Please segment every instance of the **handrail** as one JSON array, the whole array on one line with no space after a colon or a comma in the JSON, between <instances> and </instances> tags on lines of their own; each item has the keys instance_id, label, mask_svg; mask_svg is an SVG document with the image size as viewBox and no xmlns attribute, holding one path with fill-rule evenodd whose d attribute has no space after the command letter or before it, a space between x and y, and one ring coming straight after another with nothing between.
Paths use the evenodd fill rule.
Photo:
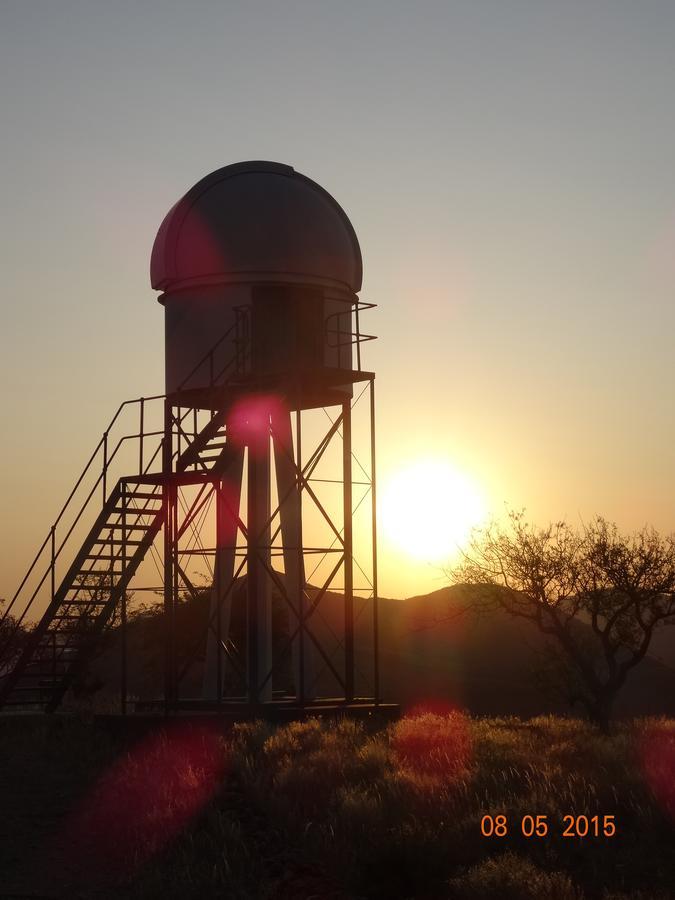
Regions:
<instances>
[{"instance_id":1,"label":"handrail","mask_svg":"<svg viewBox=\"0 0 675 900\"><path fill-rule=\"evenodd\" d=\"M54 521L11 600L0 618L0 625L5 623L48 547L49 551L47 567L17 619L8 639L0 649L0 658L12 644L12 640L49 575L51 579L50 595L53 602L56 591L56 563L96 492L102 485L103 491L102 508L107 501L107 475L125 441L139 439L139 475L147 474L160 453L164 442L164 431L145 431L145 412L147 403L167 400L166 393L122 401L90 456ZM181 391L205 364L209 363L209 388L225 382L229 372L234 367L234 374L242 374L250 361L250 305L234 307L235 322L227 329L178 386L177 392ZM101 453L103 457L101 470L63 537L57 538L57 530L77 493ZM331 319L344 313L336 313L324 320L326 337L334 332L349 338L344 344L357 344L357 366L360 371L360 344L376 337L360 333L359 310L374 308L375 304L359 301L352 305L355 313L356 332L348 333L326 328ZM137 432L120 436L111 453L109 451L111 434L123 411L137 404L139 411L139 426ZM234 353L216 375L214 372L215 353L234 332ZM144 465L144 440L150 437L161 437L149 461ZM343 342L329 346L343 346Z\"/></svg>"},{"instance_id":2,"label":"handrail","mask_svg":"<svg viewBox=\"0 0 675 900\"><path fill-rule=\"evenodd\" d=\"M9 606L0 620L0 625L4 622L41 555L47 543L51 539L52 545L51 560L20 615L14 622L14 627L0 650L0 659L12 643L14 637L44 584L48 575L51 574L51 597L53 601L55 593L55 564L88 505L100 485L104 475L102 471L88 493L69 529L57 549L55 539L56 527L52 526L48 535L37 554L28 572L22 581ZM139 474L139 479L148 474L160 451L164 442L160 441L150 459ZM142 435L124 435L118 442L112 454L107 460L108 466L113 462L121 445L127 440L137 437L142 438ZM160 435L164 432L146 432L145 436ZM151 399L161 399L156 396L151 398L141 398L141 401ZM69 502L73 495L74 490L69 497ZM132 403L137 401L126 401Z\"/></svg>"},{"instance_id":3,"label":"handrail","mask_svg":"<svg viewBox=\"0 0 675 900\"><path fill-rule=\"evenodd\" d=\"M351 319L352 309L333 313L325 319L324 326L327 346L333 349L338 349L344 346L357 346L357 371L361 371L361 363L360 344L377 339L376 335L366 334L360 331L359 311L375 308L377 304L360 301L352 305L354 307L356 331L343 331L338 328L328 328L329 324L333 319L337 319L339 324L340 316L348 315ZM334 334L345 340L338 339L334 344L329 341L329 336Z\"/></svg>"},{"instance_id":4,"label":"handrail","mask_svg":"<svg viewBox=\"0 0 675 900\"><path fill-rule=\"evenodd\" d=\"M124 401L120 404L86 463L37 552L16 591L0 618L1 626L11 614L26 584L44 555L45 549L51 544L50 558L45 571L30 595L7 640L0 650L0 656L7 650L49 575L52 579L52 600L55 592L55 566L63 550L99 487L103 486L102 507L107 499L107 474L125 441L138 439L142 443L148 437L163 437L164 431L144 431L145 404L149 402L166 399L166 394L161 394ZM65 534L60 541L56 541L57 529L76 494L101 453L103 453L103 462L101 470L76 513ZM121 435L110 454L109 449L109 437L124 409L135 405L139 406L139 431ZM223 334L181 384L182 388L206 361L213 358L216 351L235 329L234 324ZM142 469L143 455L139 447L139 475L147 474L161 451L162 441L159 441L150 459ZM221 379L236 360L231 358L217 375L217 379Z\"/></svg>"},{"instance_id":5,"label":"handrail","mask_svg":"<svg viewBox=\"0 0 675 900\"><path fill-rule=\"evenodd\" d=\"M61 554L99 487L103 487L102 508L107 501L107 475L123 444L129 440L139 439L139 475L147 474L159 455L163 444L164 431L145 431L145 403L166 399L166 393L124 401L120 404L84 466L20 583L11 600L0 617L0 625L4 624L11 615L29 580L44 557L46 548L50 548L46 569L27 599L19 616L14 618L14 626L0 650L1 658L11 646L14 638L49 576L51 580L50 596L53 602L56 589L55 568ZM236 321L216 342L179 385L179 391L206 362L210 361L211 386L224 376L232 365L237 363L239 356L239 348L214 379L213 364L215 353L232 333L239 330L240 320L239 314ZM100 472L73 518L64 536L57 542L57 530L82 484L101 454L103 458ZM123 411L135 405L139 406L139 427L137 432L121 435L110 454L110 436ZM162 437L150 459L144 467L144 440L149 437Z\"/></svg>"},{"instance_id":6,"label":"handrail","mask_svg":"<svg viewBox=\"0 0 675 900\"><path fill-rule=\"evenodd\" d=\"M125 408L139 403L142 411L147 402L164 399L166 395L155 395L124 401L120 404L87 462L50 528L48 533L38 550L20 584L0 619L0 626L7 620L28 580L33 573L48 544L52 544L49 565L33 592L16 624L20 625L43 585L49 573L54 571L55 563L95 492L102 483L121 446L126 440L163 434L163 432L148 432L124 435L119 439L111 456L107 452L108 436ZM103 448L104 454L104 464L98 477L76 515L60 545L56 549L56 530L72 501ZM156 458L158 450L156 450L149 464ZM2 650L9 646L9 640Z\"/></svg>"},{"instance_id":7,"label":"handrail","mask_svg":"<svg viewBox=\"0 0 675 900\"><path fill-rule=\"evenodd\" d=\"M213 386L213 375L212 371L213 359L215 352L225 340L237 327L237 322L235 321L210 349L193 368L178 386L177 391L182 390L185 386L194 376L204 364L205 362L210 361L211 365L210 371L211 373L211 386Z\"/></svg>"},{"instance_id":8,"label":"handrail","mask_svg":"<svg viewBox=\"0 0 675 900\"><path fill-rule=\"evenodd\" d=\"M52 549L51 562L32 594L27 605L16 624L20 625L44 583L48 574L52 571L52 598L54 594L53 572L55 563L94 495L102 481L104 472L102 471L93 485L66 534L57 548L55 542L55 535L57 520L50 530L30 568L0 621L1 625L7 616L47 543L51 539L53 545ZM163 435L163 432L154 431L143 434L124 435L120 438L112 454L108 457L107 462L108 467L112 464L120 448L125 441L136 438ZM150 468L161 450L162 442L160 441L143 471L139 472L140 477L149 473ZM141 400L160 399L156 396L151 398L140 398ZM68 503L76 491L72 490ZM126 401L132 403L138 401ZM81 475L78 486L82 479Z\"/></svg>"}]
</instances>

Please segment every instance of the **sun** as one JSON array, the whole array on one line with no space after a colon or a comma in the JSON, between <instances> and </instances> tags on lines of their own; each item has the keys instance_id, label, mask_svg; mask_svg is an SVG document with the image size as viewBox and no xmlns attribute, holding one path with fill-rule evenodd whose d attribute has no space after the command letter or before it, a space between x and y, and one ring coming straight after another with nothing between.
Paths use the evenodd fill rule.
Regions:
<instances>
[{"instance_id":1,"label":"sun","mask_svg":"<svg viewBox=\"0 0 675 900\"><path fill-rule=\"evenodd\" d=\"M466 541L472 529L486 517L486 504L480 491L474 482L451 463L442 459L427 458L413 461L396 472L384 485L380 507L380 520L384 536L401 551L418 560L434 563L447 562Z\"/></svg>"}]
</instances>

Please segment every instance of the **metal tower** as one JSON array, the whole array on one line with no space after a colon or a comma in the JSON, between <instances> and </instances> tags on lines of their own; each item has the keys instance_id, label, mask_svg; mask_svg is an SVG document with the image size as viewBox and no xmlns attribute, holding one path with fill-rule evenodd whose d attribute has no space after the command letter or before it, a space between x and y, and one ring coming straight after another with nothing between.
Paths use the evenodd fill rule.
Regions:
<instances>
[{"instance_id":1,"label":"metal tower","mask_svg":"<svg viewBox=\"0 0 675 900\"><path fill-rule=\"evenodd\" d=\"M0 703L55 709L113 617L118 615L122 638L120 690L123 710L127 709L127 590L143 561L155 556L163 583L164 708L220 708L242 715L340 707L371 709L379 704L374 374L361 368L361 344L372 337L360 332L359 312L372 306L358 300L362 274L360 247L348 217L327 191L289 167L267 162L248 162L219 169L197 183L166 215L152 248L151 277L165 314L166 394L121 405L5 614L8 638L0 648ZM203 630L187 635L181 631L186 600L203 608ZM139 419L134 431L115 436L114 425L132 409ZM138 462L114 483L113 469L132 448ZM206 561L210 587L196 586L191 560ZM357 535L361 552L355 554L355 509L368 510L368 524ZM27 638L18 626L40 609L47 606ZM87 477L94 483L81 508L72 499L88 487ZM69 545L79 540L79 548L61 576ZM83 531L87 513L94 524ZM161 426L151 412L160 408Z\"/></svg>"}]
</instances>

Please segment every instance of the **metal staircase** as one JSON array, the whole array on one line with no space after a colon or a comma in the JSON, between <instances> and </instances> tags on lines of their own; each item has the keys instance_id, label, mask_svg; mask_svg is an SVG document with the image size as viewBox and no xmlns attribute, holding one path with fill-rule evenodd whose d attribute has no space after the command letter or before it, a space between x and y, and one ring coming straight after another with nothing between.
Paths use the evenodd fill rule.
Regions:
<instances>
[{"instance_id":1,"label":"metal staircase","mask_svg":"<svg viewBox=\"0 0 675 900\"><path fill-rule=\"evenodd\" d=\"M126 617L126 590L165 522L165 500L171 476L193 472L212 478L229 451L221 404L198 419L195 409L172 411L171 402L164 395L123 402L104 433L0 621L0 706L54 712L119 608ZM227 385L241 375L248 358L238 329L230 329L186 378L186 384L200 367L208 367L212 387L226 404ZM137 451L138 473L118 476L110 493L107 486L114 480L114 466L129 458L130 444ZM234 345L234 354L222 371L214 372L214 354L230 336ZM137 430L119 435L115 428L130 410L138 412ZM165 428L171 429L173 454L163 459ZM70 550L72 561L57 585L57 571ZM94 522L82 538L82 527L94 507ZM157 425L148 427L150 407L154 405ZM151 455L147 451L151 438L155 446ZM97 498L102 496L101 507L95 511Z\"/></svg>"},{"instance_id":2,"label":"metal staircase","mask_svg":"<svg viewBox=\"0 0 675 900\"><path fill-rule=\"evenodd\" d=\"M121 479L113 490L39 623L31 633L0 691L0 705L36 706L50 712L56 708L112 616L139 564L152 544L162 525L162 494L158 486L149 491Z\"/></svg>"}]
</instances>

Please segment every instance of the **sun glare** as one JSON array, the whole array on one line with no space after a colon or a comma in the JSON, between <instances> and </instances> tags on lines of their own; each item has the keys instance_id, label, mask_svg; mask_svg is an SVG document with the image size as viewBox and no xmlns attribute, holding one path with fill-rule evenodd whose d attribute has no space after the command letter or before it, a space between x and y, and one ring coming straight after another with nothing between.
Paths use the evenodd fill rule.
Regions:
<instances>
[{"instance_id":1,"label":"sun glare","mask_svg":"<svg viewBox=\"0 0 675 900\"><path fill-rule=\"evenodd\" d=\"M449 462L438 459L419 459L396 472L384 486L380 514L384 536L400 550L419 560L441 564L453 557L468 537L472 528L481 522L486 514L486 504L476 485Z\"/></svg>"}]
</instances>

